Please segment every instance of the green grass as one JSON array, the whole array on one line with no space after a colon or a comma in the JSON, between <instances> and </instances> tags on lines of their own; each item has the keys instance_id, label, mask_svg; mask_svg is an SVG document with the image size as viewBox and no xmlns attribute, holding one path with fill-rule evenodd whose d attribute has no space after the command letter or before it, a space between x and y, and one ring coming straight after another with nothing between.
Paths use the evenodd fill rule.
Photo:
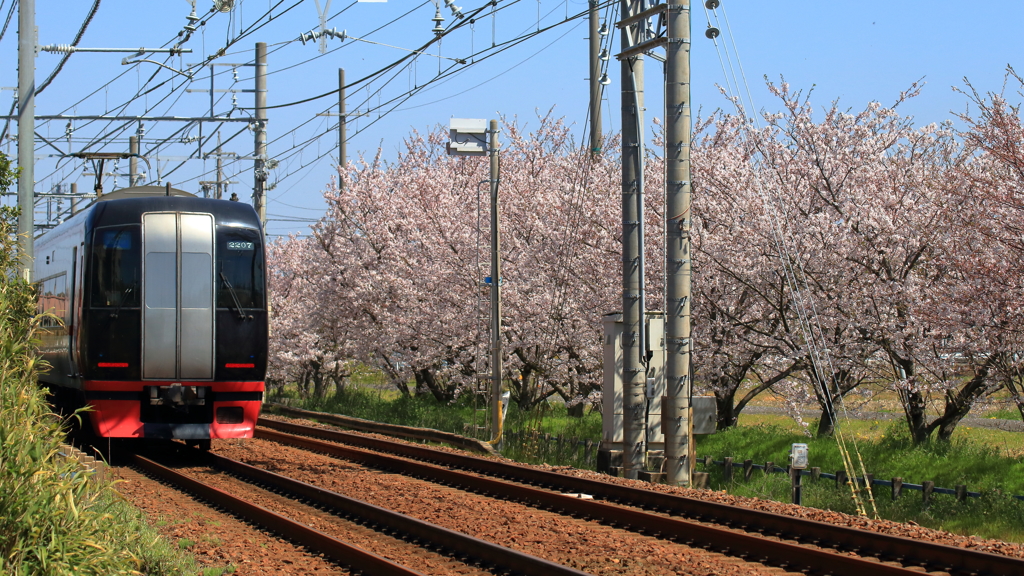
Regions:
<instances>
[{"instance_id":1,"label":"green grass","mask_svg":"<svg viewBox=\"0 0 1024 576\"><path fill-rule=\"evenodd\" d=\"M450 404L438 402L430 395L402 396L396 392L356 387L347 387L339 394L334 394L322 399L308 399L300 404L304 409L333 413L380 422L427 428L463 434L467 432L466 425L472 422L475 413L471 398L463 397Z\"/></svg>"},{"instance_id":2,"label":"green grass","mask_svg":"<svg viewBox=\"0 0 1024 576\"><path fill-rule=\"evenodd\" d=\"M984 416L986 418L993 419L1016 420L1021 420L1021 412L1015 409L998 409L987 412Z\"/></svg>"},{"instance_id":3,"label":"green grass","mask_svg":"<svg viewBox=\"0 0 1024 576\"><path fill-rule=\"evenodd\" d=\"M921 525L955 532L1024 542L1024 502L1011 498L1012 493L1024 495L1024 457L992 444L972 440L968 429L949 442L934 442L919 446L913 446L902 422L880 422L860 421L844 427L847 445L860 474L858 452L866 470L882 481L901 476L905 482L918 484L930 479L938 487L951 488L965 483L970 491L983 493L982 497L959 502L951 495L935 494L930 507L924 508L921 492L905 490L899 500L892 502L890 488L875 487L875 503L880 517L903 522L912 520ZM837 439L811 439L788 426L761 423L743 426L698 439L698 458L709 455L717 461L728 455L737 463L749 458L759 465L769 461L785 467L791 443L798 442L809 444L810 464L826 472L835 472L843 468ZM736 495L786 501L790 498L790 482L787 474L766 475L756 470L750 482L742 480L742 469L735 469L733 482L727 484L722 466L711 466L706 469L710 474L712 489L725 490ZM814 481L804 477L803 505L857 514L848 486L837 488L833 480Z\"/></svg>"},{"instance_id":4,"label":"green grass","mask_svg":"<svg viewBox=\"0 0 1024 576\"><path fill-rule=\"evenodd\" d=\"M320 399L297 400L292 390L284 390L284 397L299 401L291 403L305 409L339 414L380 422L435 429L487 440L486 419L487 407L468 394L451 403L440 403L430 395L402 396L395 391L349 386L339 394ZM532 410L524 412L514 403L509 406L504 427L507 434L502 446L503 455L525 463L547 463L593 469L593 457L588 461L584 459L584 447L571 444L570 439L599 441L601 433L601 415L591 411L582 418L572 417L561 403L544 403ZM544 441L544 434L564 438L562 443ZM590 454L597 453L595 445Z\"/></svg>"}]
</instances>

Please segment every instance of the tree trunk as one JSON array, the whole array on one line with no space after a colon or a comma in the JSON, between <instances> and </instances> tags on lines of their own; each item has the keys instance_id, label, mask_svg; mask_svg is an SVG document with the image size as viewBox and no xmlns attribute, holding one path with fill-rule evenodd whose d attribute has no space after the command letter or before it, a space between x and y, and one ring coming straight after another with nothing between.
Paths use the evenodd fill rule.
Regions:
<instances>
[{"instance_id":1,"label":"tree trunk","mask_svg":"<svg viewBox=\"0 0 1024 576\"><path fill-rule=\"evenodd\" d=\"M938 428L937 438L944 441L949 441L957 425L969 412L977 400L989 393L989 369L991 360L987 360L985 364L977 368L973 377L963 387L956 391L947 391L944 413L930 425Z\"/></svg>"},{"instance_id":2,"label":"tree trunk","mask_svg":"<svg viewBox=\"0 0 1024 576\"><path fill-rule=\"evenodd\" d=\"M822 407L822 411L819 420L816 432L816 438L825 438L833 436L835 429L835 413L833 408L829 407Z\"/></svg>"},{"instance_id":3,"label":"tree trunk","mask_svg":"<svg viewBox=\"0 0 1024 576\"><path fill-rule=\"evenodd\" d=\"M735 388L724 389L714 388L714 393L716 401L717 415L716 430L721 431L737 425L738 415L734 410Z\"/></svg>"},{"instance_id":4,"label":"tree trunk","mask_svg":"<svg viewBox=\"0 0 1024 576\"><path fill-rule=\"evenodd\" d=\"M451 402L454 398L453 391L442 385L437 379L433 371L425 368L416 371L415 375L417 391L424 390L429 391L438 402L446 403Z\"/></svg>"},{"instance_id":5,"label":"tree trunk","mask_svg":"<svg viewBox=\"0 0 1024 576\"><path fill-rule=\"evenodd\" d=\"M930 438L930 431L927 426L926 407L924 398L920 392L916 391L905 391L902 395L904 399L903 405L912 441L916 445L927 443Z\"/></svg>"}]
</instances>

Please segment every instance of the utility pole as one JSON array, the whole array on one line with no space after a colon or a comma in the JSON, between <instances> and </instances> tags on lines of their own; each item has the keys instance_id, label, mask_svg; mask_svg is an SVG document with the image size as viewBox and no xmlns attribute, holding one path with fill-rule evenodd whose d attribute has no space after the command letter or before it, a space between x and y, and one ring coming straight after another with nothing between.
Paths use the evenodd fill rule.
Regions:
<instances>
[{"instance_id":1,"label":"utility pole","mask_svg":"<svg viewBox=\"0 0 1024 576\"><path fill-rule=\"evenodd\" d=\"M622 268L623 272L622 297L623 329L622 337L623 359L622 393L623 411L623 465L625 477L635 479L643 468L645 452L646 373L641 359L644 324L642 273L640 252L642 228L638 199L643 192L642 155L643 95L643 54L621 58L622 172ZM636 32L640 27L639 22L622 27L621 44L623 53L628 52L638 40ZM623 21L637 13L643 4L638 0L622 0Z\"/></svg>"},{"instance_id":2,"label":"utility pole","mask_svg":"<svg viewBox=\"0 0 1024 576\"><path fill-rule=\"evenodd\" d=\"M203 189L206 196L209 196L209 190L213 191L213 198L222 200L227 190L226 185L238 182L225 180L223 172L223 158L226 157L238 158L237 154L233 152L222 152L221 136L218 131L218 144L215 151L207 154L203 159L213 156L216 158L216 180L212 181L200 181L199 183Z\"/></svg>"},{"instance_id":3,"label":"utility pole","mask_svg":"<svg viewBox=\"0 0 1024 576\"><path fill-rule=\"evenodd\" d=\"M218 131L218 144L216 156L216 177L217 179L215 191L215 199L222 199L225 189L223 175L223 164L222 160L223 156L221 150L220 135Z\"/></svg>"},{"instance_id":4,"label":"utility pole","mask_svg":"<svg viewBox=\"0 0 1024 576\"><path fill-rule=\"evenodd\" d=\"M666 474L668 483L676 485L690 485L694 456L692 405L691 280L692 266L690 236L692 225L690 159L691 128L690 105L690 12L688 4L667 5L666 86L665 90L666 122L665 157L666 163L666 302L666 394L662 402L662 427L665 438Z\"/></svg>"},{"instance_id":5,"label":"utility pole","mask_svg":"<svg viewBox=\"0 0 1024 576\"><path fill-rule=\"evenodd\" d=\"M491 403L492 443L500 439L502 409L500 403L502 387L501 297L500 232L499 224L500 214L498 199L500 168L499 160L498 121L491 119L489 124L490 185L491 205L491 318L492 352L491 365L492 369L491 382Z\"/></svg>"},{"instance_id":6,"label":"utility pole","mask_svg":"<svg viewBox=\"0 0 1024 576\"><path fill-rule=\"evenodd\" d=\"M34 14L35 7L34 0L22 0L19 4L19 19L18 34L19 38L18 63L18 164L20 171L18 182L18 202L20 210L18 225L21 271L24 280L31 283L34 254L34 108L35 83L34 74L36 43L36 34Z\"/></svg>"},{"instance_id":7,"label":"utility pole","mask_svg":"<svg viewBox=\"0 0 1024 576\"><path fill-rule=\"evenodd\" d=\"M268 177L266 166L267 155L266 138L266 126L267 122L266 109L267 102L266 71L267 60L266 43L259 41L256 45L255 106L254 184L253 205L265 230L266 225L265 184Z\"/></svg>"},{"instance_id":8,"label":"utility pole","mask_svg":"<svg viewBox=\"0 0 1024 576\"><path fill-rule=\"evenodd\" d=\"M132 187L136 185L138 180L138 157L140 149L138 137L133 135L129 137L129 152L131 155L129 159L129 187Z\"/></svg>"},{"instance_id":9,"label":"utility pole","mask_svg":"<svg viewBox=\"0 0 1024 576\"><path fill-rule=\"evenodd\" d=\"M339 68L338 72L339 94L339 163L341 170L345 170L347 163L347 146L346 142L347 138L346 96L345 85L345 74L344 69Z\"/></svg>"},{"instance_id":10,"label":"utility pole","mask_svg":"<svg viewBox=\"0 0 1024 576\"><path fill-rule=\"evenodd\" d=\"M591 135L590 142L591 153L596 154L600 153L602 148L601 103L601 89L600 78L601 74L600 57L600 40L598 4L597 0L589 0L589 58L590 112Z\"/></svg>"}]
</instances>

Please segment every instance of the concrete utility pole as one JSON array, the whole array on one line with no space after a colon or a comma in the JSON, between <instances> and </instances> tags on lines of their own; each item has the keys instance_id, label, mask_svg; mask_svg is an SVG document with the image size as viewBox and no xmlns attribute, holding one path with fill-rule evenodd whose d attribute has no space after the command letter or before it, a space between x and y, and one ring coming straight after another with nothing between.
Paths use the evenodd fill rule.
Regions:
<instances>
[{"instance_id":1,"label":"concrete utility pole","mask_svg":"<svg viewBox=\"0 0 1024 576\"><path fill-rule=\"evenodd\" d=\"M344 69L339 68L338 72L339 94L339 165L343 171L347 164L347 128L346 105L345 74Z\"/></svg>"},{"instance_id":2,"label":"concrete utility pole","mask_svg":"<svg viewBox=\"0 0 1024 576\"><path fill-rule=\"evenodd\" d=\"M500 168L499 157L498 120L490 120L488 133L489 137L491 212L491 313L492 355L491 364L492 368L491 383L491 404L492 442L499 439L502 412L500 404L502 381L501 302L501 291L500 232L499 226L500 214L498 199Z\"/></svg>"},{"instance_id":3,"label":"concrete utility pole","mask_svg":"<svg viewBox=\"0 0 1024 576\"><path fill-rule=\"evenodd\" d=\"M225 185L223 171L223 160L222 162L223 155L221 150L220 135L218 131L218 144L216 158L216 177L217 179L215 191L215 199L222 199L225 189Z\"/></svg>"},{"instance_id":4,"label":"concrete utility pole","mask_svg":"<svg viewBox=\"0 0 1024 576\"><path fill-rule=\"evenodd\" d=\"M21 270L23 278L28 282L32 281L34 250L34 105L35 86L34 71L36 44L36 33L34 15L34 0L22 0L19 4L19 19L18 34L19 38L18 63L18 166L21 170L18 181L18 200L20 211L18 226Z\"/></svg>"},{"instance_id":5,"label":"concrete utility pole","mask_svg":"<svg viewBox=\"0 0 1024 576\"><path fill-rule=\"evenodd\" d=\"M643 66L642 53L621 60L622 168L622 242L623 289L622 300L623 324L622 342L623 354L622 398L623 406L623 468L625 477L635 479L644 466L645 446L646 373L641 358L641 347L644 322L640 252L642 229L637 199L642 190L641 126L643 125ZM622 29L621 44L623 52L627 52L637 40L636 25L627 25ZM622 0L623 21L638 12L642 3L636 0Z\"/></svg>"},{"instance_id":6,"label":"concrete utility pole","mask_svg":"<svg viewBox=\"0 0 1024 576\"><path fill-rule=\"evenodd\" d=\"M129 152L131 155L129 159L129 183L128 187L132 187L136 185L139 179L138 172L138 156L140 152L140 149L138 137L133 135L129 137Z\"/></svg>"},{"instance_id":7,"label":"concrete utility pole","mask_svg":"<svg viewBox=\"0 0 1024 576\"><path fill-rule=\"evenodd\" d=\"M265 182L268 178L266 166L267 157L266 134L267 117L266 112L267 98L266 75L267 58L266 43L259 41L256 45L255 110L254 183L253 204L261 223L266 228Z\"/></svg>"},{"instance_id":8,"label":"concrete utility pole","mask_svg":"<svg viewBox=\"0 0 1024 576\"><path fill-rule=\"evenodd\" d=\"M600 57L600 40L598 4L597 0L589 0L589 66L590 72L589 76L590 94L590 118L591 132L590 144L591 152L595 154L600 153L602 148L601 101L601 89L600 78L601 74Z\"/></svg>"},{"instance_id":9,"label":"concrete utility pole","mask_svg":"<svg viewBox=\"0 0 1024 576\"><path fill-rule=\"evenodd\" d=\"M691 252L690 237L692 221L691 204L690 159L691 126L690 107L690 12L688 3L667 6L666 113L666 139L665 143L666 179L666 394L662 402L662 427L665 438L666 477L668 484L689 485L694 459L691 365Z\"/></svg>"}]
</instances>

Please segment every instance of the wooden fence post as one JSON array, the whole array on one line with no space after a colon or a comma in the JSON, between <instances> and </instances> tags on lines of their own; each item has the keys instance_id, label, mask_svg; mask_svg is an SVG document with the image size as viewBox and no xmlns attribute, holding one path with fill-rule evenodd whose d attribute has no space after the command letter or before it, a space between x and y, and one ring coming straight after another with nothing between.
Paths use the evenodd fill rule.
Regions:
<instances>
[{"instance_id":1,"label":"wooden fence post","mask_svg":"<svg viewBox=\"0 0 1024 576\"><path fill-rule=\"evenodd\" d=\"M935 485L933 481L922 481L923 503L923 507L927 508L930 504Z\"/></svg>"},{"instance_id":2,"label":"wooden fence post","mask_svg":"<svg viewBox=\"0 0 1024 576\"><path fill-rule=\"evenodd\" d=\"M743 463L743 475L745 481L750 481L753 469L753 463L751 459L746 459Z\"/></svg>"},{"instance_id":3,"label":"wooden fence post","mask_svg":"<svg viewBox=\"0 0 1024 576\"><path fill-rule=\"evenodd\" d=\"M955 487L956 497L959 502L964 502L967 498L967 485L956 485Z\"/></svg>"},{"instance_id":4,"label":"wooden fence post","mask_svg":"<svg viewBox=\"0 0 1024 576\"><path fill-rule=\"evenodd\" d=\"M892 480L892 501L896 501L902 494L903 486L903 481L902 477L893 477Z\"/></svg>"},{"instance_id":5,"label":"wooden fence post","mask_svg":"<svg viewBox=\"0 0 1024 576\"><path fill-rule=\"evenodd\" d=\"M775 468L774 462L769 461L765 463L765 467L764 471L765 475L767 475L773 472L774 472L774 466Z\"/></svg>"},{"instance_id":6,"label":"wooden fence post","mask_svg":"<svg viewBox=\"0 0 1024 576\"><path fill-rule=\"evenodd\" d=\"M821 470L820 467L812 467L811 470L811 475L812 479L816 481L820 479L821 474Z\"/></svg>"},{"instance_id":7,"label":"wooden fence post","mask_svg":"<svg viewBox=\"0 0 1024 576\"><path fill-rule=\"evenodd\" d=\"M873 495L873 486L874 474L866 473L864 476L864 483L868 491Z\"/></svg>"},{"instance_id":8,"label":"wooden fence post","mask_svg":"<svg viewBox=\"0 0 1024 576\"><path fill-rule=\"evenodd\" d=\"M838 470L835 474L836 487L839 488L843 487L847 481L847 474L845 470Z\"/></svg>"},{"instance_id":9,"label":"wooden fence post","mask_svg":"<svg viewBox=\"0 0 1024 576\"><path fill-rule=\"evenodd\" d=\"M729 483L733 482L733 457L725 457L723 461L724 474L724 478L725 482Z\"/></svg>"}]
</instances>

